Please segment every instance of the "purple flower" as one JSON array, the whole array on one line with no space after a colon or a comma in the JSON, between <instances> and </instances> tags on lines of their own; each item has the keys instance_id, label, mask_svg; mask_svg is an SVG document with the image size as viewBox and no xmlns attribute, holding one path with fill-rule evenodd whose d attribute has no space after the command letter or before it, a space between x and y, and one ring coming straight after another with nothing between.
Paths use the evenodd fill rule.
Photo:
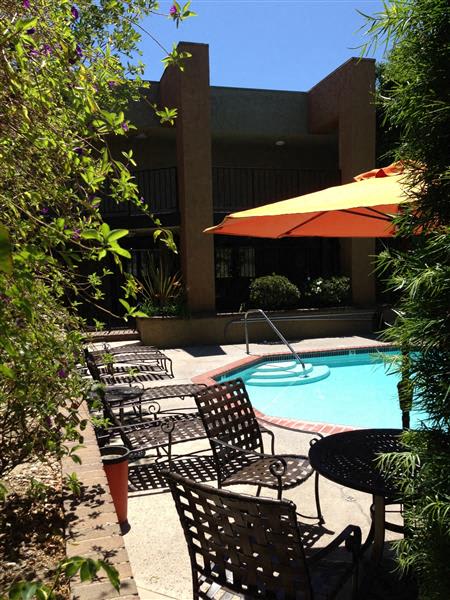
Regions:
<instances>
[{"instance_id":1,"label":"purple flower","mask_svg":"<svg viewBox=\"0 0 450 600\"><path fill-rule=\"evenodd\" d=\"M27 30L26 31L27 34L30 35L34 34L36 30L34 27L32 28L31 28Z\"/></svg>"},{"instance_id":2,"label":"purple flower","mask_svg":"<svg viewBox=\"0 0 450 600\"><path fill-rule=\"evenodd\" d=\"M80 234L81 230L79 228L75 228L72 234L72 240L76 241L76 240L80 239Z\"/></svg>"},{"instance_id":3,"label":"purple flower","mask_svg":"<svg viewBox=\"0 0 450 600\"><path fill-rule=\"evenodd\" d=\"M174 5L172 5L169 11L169 15L173 17L177 16L178 12L177 7Z\"/></svg>"},{"instance_id":4,"label":"purple flower","mask_svg":"<svg viewBox=\"0 0 450 600\"><path fill-rule=\"evenodd\" d=\"M69 59L69 63L71 64L75 64L77 60L83 56L83 52L81 47L77 44L75 50L75 56Z\"/></svg>"},{"instance_id":5,"label":"purple flower","mask_svg":"<svg viewBox=\"0 0 450 600\"><path fill-rule=\"evenodd\" d=\"M79 13L76 7L74 6L72 6L71 9L71 14L74 20L78 19L79 15Z\"/></svg>"},{"instance_id":6,"label":"purple flower","mask_svg":"<svg viewBox=\"0 0 450 600\"><path fill-rule=\"evenodd\" d=\"M77 155L81 156L83 153L83 148L79 147L75 147L73 150Z\"/></svg>"},{"instance_id":7,"label":"purple flower","mask_svg":"<svg viewBox=\"0 0 450 600\"><path fill-rule=\"evenodd\" d=\"M35 58L40 56L40 52L38 50L34 49L33 49L29 51L29 56Z\"/></svg>"},{"instance_id":8,"label":"purple flower","mask_svg":"<svg viewBox=\"0 0 450 600\"><path fill-rule=\"evenodd\" d=\"M25 9L29 9L30 7L30 0L23 0L22 4Z\"/></svg>"},{"instance_id":9,"label":"purple flower","mask_svg":"<svg viewBox=\"0 0 450 600\"><path fill-rule=\"evenodd\" d=\"M68 372L63 368L62 368L58 370L57 374L59 378L63 379L68 377Z\"/></svg>"},{"instance_id":10,"label":"purple flower","mask_svg":"<svg viewBox=\"0 0 450 600\"><path fill-rule=\"evenodd\" d=\"M129 127L127 123L126 122L122 122L121 125L122 128L126 133L129 129Z\"/></svg>"},{"instance_id":11,"label":"purple flower","mask_svg":"<svg viewBox=\"0 0 450 600\"><path fill-rule=\"evenodd\" d=\"M49 210L47 207L42 207L40 211L42 215L43 214L44 215L48 214Z\"/></svg>"},{"instance_id":12,"label":"purple flower","mask_svg":"<svg viewBox=\"0 0 450 600\"><path fill-rule=\"evenodd\" d=\"M48 56L50 55L52 51L52 47L50 45L46 44L44 44L42 48L42 53L43 53Z\"/></svg>"},{"instance_id":13,"label":"purple flower","mask_svg":"<svg viewBox=\"0 0 450 600\"><path fill-rule=\"evenodd\" d=\"M111 80L109 82L108 80L108 85L110 89L116 88L117 84L115 81Z\"/></svg>"}]
</instances>

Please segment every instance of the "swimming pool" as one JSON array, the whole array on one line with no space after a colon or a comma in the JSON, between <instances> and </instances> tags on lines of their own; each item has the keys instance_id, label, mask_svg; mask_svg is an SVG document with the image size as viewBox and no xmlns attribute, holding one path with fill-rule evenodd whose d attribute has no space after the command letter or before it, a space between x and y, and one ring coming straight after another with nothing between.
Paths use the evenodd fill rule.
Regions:
<instances>
[{"instance_id":1,"label":"swimming pool","mask_svg":"<svg viewBox=\"0 0 450 600\"><path fill-rule=\"evenodd\" d=\"M274 357L270 360L224 374L218 380L226 380L241 376L245 382L253 406L266 415L291 419L356 427L372 427L401 428L402 422L397 392L398 375L383 362L382 355L393 356L396 351L368 352L351 351L315 356L308 354L304 361L316 367L328 366L330 370L329 377L304 385L297 385L288 378L283 385L253 385L255 370L263 368L266 363L274 364ZM424 416L412 411L411 416L411 427L417 426Z\"/></svg>"}]
</instances>

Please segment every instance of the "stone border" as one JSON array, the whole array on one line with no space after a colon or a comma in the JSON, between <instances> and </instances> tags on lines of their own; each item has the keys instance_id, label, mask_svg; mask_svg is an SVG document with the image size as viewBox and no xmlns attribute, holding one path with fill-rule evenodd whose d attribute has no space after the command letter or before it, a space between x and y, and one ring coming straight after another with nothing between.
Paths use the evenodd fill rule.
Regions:
<instances>
[{"instance_id":1,"label":"stone border","mask_svg":"<svg viewBox=\"0 0 450 600\"><path fill-rule=\"evenodd\" d=\"M87 427L83 432L84 446L75 453L83 460L81 465L75 463L67 456L62 461L62 475L76 473L82 487L82 493L79 497L66 493L63 500L67 558L79 555L106 560L118 570L121 583L120 592L116 591L109 582L105 574L101 573L98 579L91 583L80 583L79 579L71 583L71 600L108 600L119 597L123 600L138 600L139 596L132 572L131 567L109 489L94 431L91 423L87 406L84 401L80 407L80 418L87 418Z\"/></svg>"}]
</instances>

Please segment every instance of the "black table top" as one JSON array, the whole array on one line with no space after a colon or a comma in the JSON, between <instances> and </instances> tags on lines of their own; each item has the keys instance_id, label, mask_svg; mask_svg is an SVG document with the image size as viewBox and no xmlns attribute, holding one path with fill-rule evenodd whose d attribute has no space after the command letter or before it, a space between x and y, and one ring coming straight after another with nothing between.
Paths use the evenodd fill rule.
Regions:
<instances>
[{"instance_id":1,"label":"black table top","mask_svg":"<svg viewBox=\"0 0 450 600\"><path fill-rule=\"evenodd\" d=\"M135 386L121 385L115 386L107 387L105 391L105 398L110 404L121 403L139 398L144 392L143 388Z\"/></svg>"},{"instance_id":2,"label":"black table top","mask_svg":"<svg viewBox=\"0 0 450 600\"><path fill-rule=\"evenodd\" d=\"M312 445L309 452L310 461L313 468L326 478L337 483L356 490L384 497L389 501L394 501L397 495L393 484L383 477L377 465L377 458L381 453L399 452L403 449L400 442L401 429L363 429L334 434L323 438Z\"/></svg>"}]
</instances>

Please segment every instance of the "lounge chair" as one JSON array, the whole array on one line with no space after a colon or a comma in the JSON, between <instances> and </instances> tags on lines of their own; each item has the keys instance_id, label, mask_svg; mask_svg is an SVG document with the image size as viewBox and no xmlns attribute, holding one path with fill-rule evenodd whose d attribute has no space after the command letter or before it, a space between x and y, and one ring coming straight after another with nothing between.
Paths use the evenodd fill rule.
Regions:
<instances>
[{"instance_id":1,"label":"lounge chair","mask_svg":"<svg viewBox=\"0 0 450 600\"><path fill-rule=\"evenodd\" d=\"M106 353L97 353L97 355L85 348L84 350L86 365L91 376L96 380L108 385L114 385L142 381L147 381L169 377L173 377L172 361L161 353L148 355L147 362L136 362L133 355L121 355L123 360L116 360L116 356L112 362Z\"/></svg>"},{"instance_id":2,"label":"lounge chair","mask_svg":"<svg viewBox=\"0 0 450 600\"><path fill-rule=\"evenodd\" d=\"M112 348L106 347L102 350L91 350L90 352L96 361L98 365L111 366L116 369L122 363L131 364L139 368L143 365L149 365L154 364L168 372L169 376L173 377L172 361L169 357L155 347L143 346L138 346L127 349L127 346ZM138 347L141 350L137 351Z\"/></svg>"},{"instance_id":3,"label":"lounge chair","mask_svg":"<svg viewBox=\"0 0 450 600\"><path fill-rule=\"evenodd\" d=\"M234 380L214 384L197 392L194 398L210 443L216 466L218 486L241 484L257 485L259 494L262 487L276 489L280 500L283 491L298 486L309 478L314 473L307 456L299 455L275 455L273 432L261 427L256 418L243 381L239 378ZM318 518L320 523L324 522L321 511L318 488L318 473L315 473L315 496ZM269 433L271 437L271 454L264 454L262 433ZM323 435L308 431L301 431L317 438Z\"/></svg>"},{"instance_id":4,"label":"lounge chair","mask_svg":"<svg viewBox=\"0 0 450 600\"><path fill-rule=\"evenodd\" d=\"M187 542L191 565L194 600L218 598L230 600L235 597L250 599L310 600L335 597L347 580L353 576L352 598L356 598L358 581L358 564L361 535L359 527L349 525L325 547L307 557L302 541L301 526L297 522L295 505L291 501L262 498L234 493L191 481L175 473L163 471L172 493ZM351 556L351 563L336 562L326 563L325 558L334 558L330 555L344 543Z\"/></svg>"}]
</instances>

